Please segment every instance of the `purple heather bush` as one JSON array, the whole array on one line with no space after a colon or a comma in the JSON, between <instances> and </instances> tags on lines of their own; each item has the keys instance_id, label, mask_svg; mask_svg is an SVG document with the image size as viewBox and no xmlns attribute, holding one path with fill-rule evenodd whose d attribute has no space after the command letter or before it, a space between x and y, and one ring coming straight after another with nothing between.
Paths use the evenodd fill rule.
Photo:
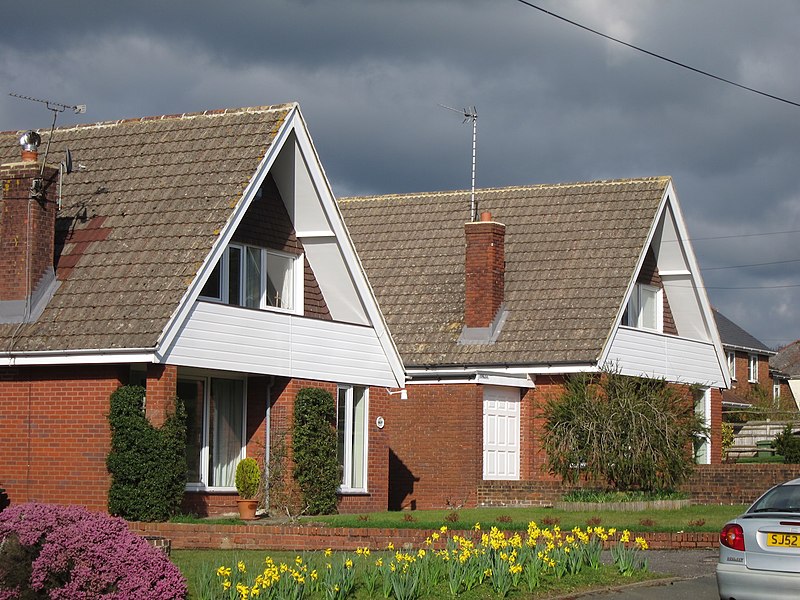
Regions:
<instances>
[{"instance_id":1,"label":"purple heather bush","mask_svg":"<svg viewBox=\"0 0 800 600\"><path fill-rule=\"evenodd\" d=\"M143 538L130 531L123 519L89 511L81 507L30 503L11 507L0 513L0 600L43 598L54 600L175 600L187 598L186 579L162 551L153 547Z\"/></svg>"}]
</instances>

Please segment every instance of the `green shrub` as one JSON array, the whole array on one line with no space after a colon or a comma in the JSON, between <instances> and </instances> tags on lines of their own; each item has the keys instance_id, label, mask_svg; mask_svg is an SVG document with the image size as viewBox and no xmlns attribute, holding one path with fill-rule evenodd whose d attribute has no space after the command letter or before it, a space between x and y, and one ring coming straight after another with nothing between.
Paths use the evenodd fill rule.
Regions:
<instances>
[{"instance_id":1,"label":"green shrub","mask_svg":"<svg viewBox=\"0 0 800 600\"><path fill-rule=\"evenodd\" d=\"M292 445L294 464L294 475L303 496L303 503L308 514L328 514L336 512L337 490L341 477L337 456L334 397L328 392L319 388L304 388L299 391L295 402L292 438Z\"/></svg>"},{"instance_id":2,"label":"green shrub","mask_svg":"<svg viewBox=\"0 0 800 600\"><path fill-rule=\"evenodd\" d=\"M706 433L699 416L695 414L693 402L664 380L624 376L613 370L606 370L598 376L579 374L567 378L563 395L549 400L544 410L546 422L543 444L548 456L548 469L568 482L575 482L582 476L613 489L623 490L638 489L650 491L676 489L690 474L694 465L691 449L695 438Z\"/></svg>"},{"instance_id":3,"label":"green shrub","mask_svg":"<svg viewBox=\"0 0 800 600\"><path fill-rule=\"evenodd\" d=\"M174 398L174 412L168 416L163 426L158 430L146 418L143 405L145 390L142 386L122 386L111 395L109 421L112 433L111 450L107 459L107 467L112 479L109 495L109 512L129 520L152 521L164 521L179 512L184 493L187 478L186 449L186 415L183 403L178 398Z\"/></svg>"},{"instance_id":4,"label":"green shrub","mask_svg":"<svg viewBox=\"0 0 800 600\"><path fill-rule=\"evenodd\" d=\"M777 454L784 457L783 462L787 464L800 464L800 436L793 435L792 430L792 425L790 422L781 433L776 436L772 443L772 447L775 448Z\"/></svg>"},{"instance_id":5,"label":"green shrub","mask_svg":"<svg viewBox=\"0 0 800 600\"><path fill-rule=\"evenodd\" d=\"M254 499L259 490L261 475L260 469L256 460L252 458L245 458L237 464L235 476L235 485L239 496L243 499Z\"/></svg>"}]
</instances>

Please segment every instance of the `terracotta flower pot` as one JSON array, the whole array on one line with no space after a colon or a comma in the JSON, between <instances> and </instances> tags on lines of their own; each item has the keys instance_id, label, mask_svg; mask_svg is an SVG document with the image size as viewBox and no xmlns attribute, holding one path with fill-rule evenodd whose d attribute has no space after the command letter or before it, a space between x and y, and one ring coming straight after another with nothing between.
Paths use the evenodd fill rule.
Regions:
<instances>
[{"instance_id":1,"label":"terracotta flower pot","mask_svg":"<svg viewBox=\"0 0 800 600\"><path fill-rule=\"evenodd\" d=\"M256 520L256 511L258 503L257 499L243 499L237 499L238 509L240 519L245 520Z\"/></svg>"}]
</instances>

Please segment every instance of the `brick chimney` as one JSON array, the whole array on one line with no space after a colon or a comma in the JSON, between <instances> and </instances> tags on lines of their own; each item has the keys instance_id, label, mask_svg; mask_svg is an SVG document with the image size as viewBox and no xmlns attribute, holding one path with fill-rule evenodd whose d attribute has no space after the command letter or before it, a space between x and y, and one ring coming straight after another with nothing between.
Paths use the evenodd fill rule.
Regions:
<instances>
[{"instance_id":1,"label":"brick chimney","mask_svg":"<svg viewBox=\"0 0 800 600\"><path fill-rule=\"evenodd\" d=\"M21 161L0 165L0 263L0 323L30 322L37 318L57 287L53 265L57 187L59 168L42 166L38 158L39 135L34 132L28 132L19 139L23 147Z\"/></svg>"},{"instance_id":2,"label":"brick chimney","mask_svg":"<svg viewBox=\"0 0 800 600\"><path fill-rule=\"evenodd\" d=\"M505 262L504 250L505 224L492 221L491 213L483 212L479 222L469 222L465 224L466 249L465 270L465 328L488 328L492 325L504 301L504 284Z\"/></svg>"}]
</instances>

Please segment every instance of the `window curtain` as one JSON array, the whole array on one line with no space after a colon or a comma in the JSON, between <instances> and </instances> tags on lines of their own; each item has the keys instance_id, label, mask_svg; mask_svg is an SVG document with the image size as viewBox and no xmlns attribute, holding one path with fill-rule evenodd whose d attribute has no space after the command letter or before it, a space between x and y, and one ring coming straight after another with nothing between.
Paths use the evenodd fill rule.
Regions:
<instances>
[{"instance_id":1,"label":"window curtain","mask_svg":"<svg viewBox=\"0 0 800 600\"><path fill-rule=\"evenodd\" d=\"M365 487L364 474L366 443L365 428L366 406L366 389L362 387L353 387L352 427L352 458L351 487L355 489L362 489Z\"/></svg>"},{"instance_id":2,"label":"window curtain","mask_svg":"<svg viewBox=\"0 0 800 600\"><path fill-rule=\"evenodd\" d=\"M267 305L282 308L289 310L293 310L293 266L295 259L291 257L269 253L267 260L268 264L267 269L267 284L268 294Z\"/></svg>"},{"instance_id":3,"label":"window curtain","mask_svg":"<svg viewBox=\"0 0 800 600\"><path fill-rule=\"evenodd\" d=\"M244 384L243 380L234 380L214 378L211 382L210 420L212 427L211 438L212 444L209 454L210 462L209 467L210 485L216 487L235 487L235 469L242 454L243 442Z\"/></svg>"}]
</instances>

